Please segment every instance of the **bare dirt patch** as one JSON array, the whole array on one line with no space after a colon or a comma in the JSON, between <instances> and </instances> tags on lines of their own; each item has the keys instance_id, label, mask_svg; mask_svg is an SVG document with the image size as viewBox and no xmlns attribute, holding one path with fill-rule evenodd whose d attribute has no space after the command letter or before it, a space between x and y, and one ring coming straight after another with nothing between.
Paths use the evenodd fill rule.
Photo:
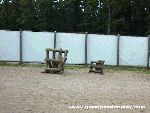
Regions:
<instances>
[{"instance_id":1,"label":"bare dirt patch","mask_svg":"<svg viewBox=\"0 0 150 113\"><path fill-rule=\"evenodd\" d=\"M105 72L105 75L101 75L93 73L88 73L88 70L84 69L74 70L66 70L64 74L60 75L61 74L45 74L40 72L45 68L29 67L11 67L5 66L0 68L0 113L73 113L71 112L78 113L150 113L150 75L146 75L142 73L137 73L126 71L122 71L119 73L115 72L111 73L109 72ZM118 109L83 109L85 108L77 109L71 109L67 107L72 105L77 106L81 106L100 105L104 106L105 105L132 105L145 106L145 109L122 109L124 110Z\"/></svg>"}]
</instances>

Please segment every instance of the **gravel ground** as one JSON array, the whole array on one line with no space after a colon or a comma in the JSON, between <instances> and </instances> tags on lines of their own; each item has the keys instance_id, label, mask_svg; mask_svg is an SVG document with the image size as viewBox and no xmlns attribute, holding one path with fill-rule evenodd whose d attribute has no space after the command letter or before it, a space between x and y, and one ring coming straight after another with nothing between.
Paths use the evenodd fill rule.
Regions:
<instances>
[{"instance_id":1,"label":"gravel ground","mask_svg":"<svg viewBox=\"0 0 150 113\"><path fill-rule=\"evenodd\" d=\"M44 70L44 68L26 67L9 67L5 66L0 68L0 113L150 113L150 76L142 73L137 73L126 71L122 71L118 73L116 72L107 72L103 75L92 73L88 73L88 70L84 69L76 70L67 70L62 74L45 74L40 72ZM100 106L116 106L119 105L125 105L132 106L132 109L111 109L107 108L100 109ZM84 107L76 109L70 108L67 106ZM134 105L139 106L145 106L145 108L134 108ZM97 106L97 109L92 107Z\"/></svg>"}]
</instances>

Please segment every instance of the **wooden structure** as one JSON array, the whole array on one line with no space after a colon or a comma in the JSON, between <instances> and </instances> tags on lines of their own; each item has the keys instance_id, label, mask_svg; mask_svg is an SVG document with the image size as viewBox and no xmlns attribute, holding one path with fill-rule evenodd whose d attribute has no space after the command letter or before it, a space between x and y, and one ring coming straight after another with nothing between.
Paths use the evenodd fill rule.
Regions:
<instances>
[{"instance_id":1,"label":"wooden structure","mask_svg":"<svg viewBox=\"0 0 150 113\"><path fill-rule=\"evenodd\" d=\"M56 49L47 48L46 51L46 58L45 59L46 63L46 67L45 72L48 73L63 73L64 71L64 66L67 59L67 56L68 50ZM51 51L52 53L52 60L49 55Z\"/></svg>"},{"instance_id":2,"label":"wooden structure","mask_svg":"<svg viewBox=\"0 0 150 113\"><path fill-rule=\"evenodd\" d=\"M89 72L93 72L103 74L104 62L106 61L99 60L97 61L91 61L90 68Z\"/></svg>"}]
</instances>

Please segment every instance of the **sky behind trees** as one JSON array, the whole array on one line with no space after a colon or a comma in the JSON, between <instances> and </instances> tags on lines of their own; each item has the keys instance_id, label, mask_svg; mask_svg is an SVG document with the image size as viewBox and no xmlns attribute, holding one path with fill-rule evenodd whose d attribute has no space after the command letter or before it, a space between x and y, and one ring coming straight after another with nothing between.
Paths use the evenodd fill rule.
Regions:
<instances>
[{"instance_id":1,"label":"sky behind trees","mask_svg":"<svg viewBox=\"0 0 150 113\"><path fill-rule=\"evenodd\" d=\"M150 34L150 0L93 0L0 0L0 29L14 30L18 30L20 29L24 30L41 31L47 31L70 32L84 32L104 34L117 34L128 35L141 36L145 36Z\"/></svg>"}]
</instances>

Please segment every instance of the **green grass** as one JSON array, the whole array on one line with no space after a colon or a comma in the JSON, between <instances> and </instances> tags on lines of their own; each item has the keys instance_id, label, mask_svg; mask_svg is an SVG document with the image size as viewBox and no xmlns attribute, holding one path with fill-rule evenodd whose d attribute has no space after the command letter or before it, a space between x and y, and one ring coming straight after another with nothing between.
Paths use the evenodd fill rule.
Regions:
<instances>
[{"instance_id":1,"label":"green grass","mask_svg":"<svg viewBox=\"0 0 150 113\"><path fill-rule=\"evenodd\" d=\"M113 72L111 73L116 72L129 71L133 72L132 71L139 73L141 73L150 74L150 69L148 69L144 67L135 67L131 66L133 67L129 66L110 66L106 65L104 69L105 69L106 72ZM81 65L68 65L67 64L66 69L76 69L74 70L79 69L84 69L88 70L89 68L89 66Z\"/></svg>"},{"instance_id":2,"label":"green grass","mask_svg":"<svg viewBox=\"0 0 150 113\"><path fill-rule=\"evenodd\" d=\"M145 67L138 67L134 66L136 67L131 66L133 67L129 66L105 66L106 71L111 72L116 72L127 71L131 71L132 72L133 71L139 73L141 73L150 74L150 69L148 69Z\"/></svg>"},{"instance_id":3,"label":"green grass","mask_svg":"<svg viewBox=\"0 0 150 113\"><path fill-rule=\"evenodd\" d=\"M17 66L22 67L45 67L47 65L43 64L39 64L29 63L25 63L20 65L19 63L10 63L4 62L0 62L0 66L14 66L19 67Z\"/></svg>"},{"instance_id":4,"label":"green grass","mask_svg":"<svg viewBox=\"0 0 150 113\"><path fill-rule=\"evenodd\" d=\"M23 67L40 67L38 68L46 67L46 65L44 64L35 64L28 63L20 65Z\"/></svg>"},{"instance_id":5,"label":"green grass","mask_svg":"<svg viewBox=\"0 0 150 113\"><path fill-rule=\"evenodd\" d=\"M4 62L0 62L0 66L19 66L19 64L17 63L10 63Z\"/></svg>"},{"instance_id":6,"label":"green grass","mask_svg":"<svg viewBox=\"0 0 150 113\"><path fill-rule=\"evenodd\" d=\"M88 69L90 67L86 65L66 65L65 68L68 69L72 69L76 70L81 69Z\"/></svg>"},{"instance_id":7,"label":"green grass","mask_svg":"<svg viewBox=\"0 0 150 113\"><path fill-rule=\"evenodd\" d=\"M150 74L150 69L146 69L145 67L138 67L124 66L105 66L105 71L108 72L113 72L111 73L116 72L129 71L133 72L132 71L139 73ZM20 65L17 63L12 63L0 62L0 66L14 66L19 67L17 66L21 67L19 66L24 67L36 67L43 68L47 66L44 64L37 64L27 63ZM87 65L67 65L66 64L65 69L73 70L77 70L82 69L89 70L89 66Z\"/></svg>"}]
</instances>

